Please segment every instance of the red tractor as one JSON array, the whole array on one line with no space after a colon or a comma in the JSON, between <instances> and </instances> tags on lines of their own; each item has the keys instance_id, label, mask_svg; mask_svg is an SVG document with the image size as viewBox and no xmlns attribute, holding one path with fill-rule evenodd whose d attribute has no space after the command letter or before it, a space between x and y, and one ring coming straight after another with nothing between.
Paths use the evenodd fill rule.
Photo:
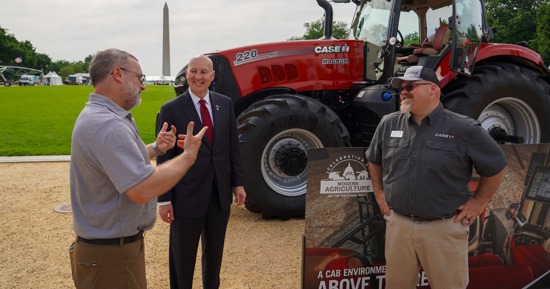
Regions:
<instances>
[{"instance_id":1,"label":"red tractor","mask_svg":"<svg viewBox=\"0 0 550 289\"><path fill-rule=\"evenodd\" d=\"M253 45L207 54L213 60L216 76L211 89L229 96L233 99L238 117L241 149L245 172L245 185L248 196L246 207L251 211L261 213L264 218L278 218L304 217L307 170L307 149L312 148L348 146L367 147L375 129L382 116L398 109L400 100L396 91L387 85L392 77L402 75L410 65L420 65L432 68L440 78L442 89L442 101L446 108L479 120L498 142L537 143L550 141L550 71L537 53L521 45L489 43L494 31L488 27L483 0L351 0L357 6L348 40L331 39L332 7L326 0L316 0L325 11L325 35L323 39L272 43ZM176 77L176 95L183 93L187 85L183 68ZM332 0L343 3L350 0Z\"/></svg>"}]
</instances>

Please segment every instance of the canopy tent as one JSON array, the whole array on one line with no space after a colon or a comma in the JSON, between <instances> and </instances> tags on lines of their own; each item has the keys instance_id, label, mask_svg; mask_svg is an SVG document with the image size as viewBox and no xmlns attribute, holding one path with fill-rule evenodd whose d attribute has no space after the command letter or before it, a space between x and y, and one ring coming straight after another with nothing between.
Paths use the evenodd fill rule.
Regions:
<instances>
[{"instance_id":1,"label":"canopy tent","mask_svg":"<svg viewBox=\"0 0 550 289\"><path fill-rule=\"evenodd\" d=\"M44 77L49 85L63 85L62 80L62 78L58 75L57 75L55 71L50 71L49 73L44 76Z\"/></svg>"},{"instance_id":2,"label":"canopy tent","mask_svg":"<svg viewBox=\"0 0 550 289\"><path fill-rule=\"evenodd\" d=\"M160 75L162 76L146 76L145 83L148 84L163 84L165 85L174 84L175 80L175 78L176 77Z\"/></svg>"}]
</instances>

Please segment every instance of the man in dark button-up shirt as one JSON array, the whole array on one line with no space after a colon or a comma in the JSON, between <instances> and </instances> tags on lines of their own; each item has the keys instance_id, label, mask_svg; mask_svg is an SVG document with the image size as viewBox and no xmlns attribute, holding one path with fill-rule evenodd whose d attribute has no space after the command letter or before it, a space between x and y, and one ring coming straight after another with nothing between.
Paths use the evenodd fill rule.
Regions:
<instances>
[{"instance_id":1,"label":"man in dark button-up shirt","mask_svg":"<svg viewBox=\"0 0 550 289\"><path fill-rule=\"evenodd\" d=\"M386 289L401 289L416 288L420 265L425 271L432 289L466 288L468 281L468 241L469 226L488 204L502 180L507 161L502 149L476 121L444 109L440 101L439 81L433 70L419 66L413 66L408 69L403 77L396 77L390 82L393 87L401 90L401 111L387 115L381 120L366 155L368 161L376 200L386 220ZM471 196L468 186L474 168L481 177L479 185L475 193Z\"/></svg>"}]
</instances>

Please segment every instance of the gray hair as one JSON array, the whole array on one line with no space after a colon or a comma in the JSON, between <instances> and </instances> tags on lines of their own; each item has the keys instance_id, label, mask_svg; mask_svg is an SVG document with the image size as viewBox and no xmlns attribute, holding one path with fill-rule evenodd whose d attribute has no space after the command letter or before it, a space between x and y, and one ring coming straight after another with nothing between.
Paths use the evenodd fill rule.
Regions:
<instances>
[{"instance_id":1,"label":"gray hair","mask_svg":"<svg viewBox=\"0 0 550 289\"><path fill-rule=\"evenodd\" d=\"M126 66L129 56L137 61L137 58L131 54L125 51L114 48L110 48L102 51L98 51L92 60L89 69L92 84L94 87L99 83L108 77L111 73L114 67L120 66Z\"/></svg>"}]
</instances>

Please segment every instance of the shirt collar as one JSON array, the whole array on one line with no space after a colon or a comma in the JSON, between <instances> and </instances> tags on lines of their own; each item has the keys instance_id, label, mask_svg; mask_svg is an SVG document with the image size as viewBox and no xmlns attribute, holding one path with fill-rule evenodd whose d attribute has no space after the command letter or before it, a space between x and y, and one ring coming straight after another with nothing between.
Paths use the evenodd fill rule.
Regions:
<instances>
[{"instance_id":1,"label":"shirt collar","mask_svg":"<svg viewBox=\"0 0 550 289\"><path fill-rule=\"evenodd\" d=\"M189 93L193 101L193 103L197 104L201 99L197 96L189 89ZM209 90L206 95L202 98L203 99L205 100L206 104L210 105L211 104L210 99Z\"/></svg>"},{"instance_id":2,"label":"shirt collar","mask_svg":"<svg viewBox=\"0 0 550 289\"><path fill-rule=\"evenodd\" d=\"M439 104L435 110L431 113L429 114L427 118L430 125L432 125L441 121L444 116L444 108L441 102Z\"/></svg>"},{"instance_id":3,"label":"shirt collar","mask_svg":"<svg viewBox=\"0 0 550 289\"><path fill-rule=\"evenodd\" d=\"M436 123L443 118L444 110L442 103L439 103L435 110L430 113L422 122L426 122L430 125L434 125L432 124ZM406 119L412 122L414 122L411 112L407 112L403 114L406 118Z\"/></svg>"},{"instance_id":4,"label":"shirt collar","mask_svg":"<svg viewBox=\"0 0 550 289\"><path fill-rule=\"evenodd\" d=\"M107 109L111 111L115 114L122 118L126 118L130 120L132 120L132 113L124 109L107 97L99 94L93 93L92 92L89 96L89 103L106 107Z\"/></svg>"}]
</instances>

